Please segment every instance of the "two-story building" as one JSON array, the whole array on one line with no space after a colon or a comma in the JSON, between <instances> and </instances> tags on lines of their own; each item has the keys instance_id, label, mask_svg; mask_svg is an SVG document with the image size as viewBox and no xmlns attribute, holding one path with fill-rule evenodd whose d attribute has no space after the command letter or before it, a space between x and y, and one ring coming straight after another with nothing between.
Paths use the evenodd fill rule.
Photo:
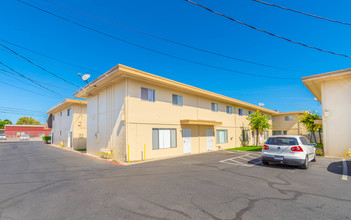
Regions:
<instances>
[{"instance_id":1,"label":"two-story building","mask_svg":"<svg viewBox=\"0 0 351 220\"><path fill-rule=\"evenodd\" d=\"M305 111L298 111L294 112L287 112L279 113L273 116L272 124L273 126L273 135L303 135L308 136L308 131L305 126L301 123L299 121L302 115L305 114Z\"/></svg>"},{"instance_id":2,"label":"two-story building","mask_svg":"<svg viewBox=\"0 0 351 220\"><path fill-rule=\"evenodd\" d=\"M240 146L244 143L252 144L254 140L253 133L249 130L247 116L258 109L261 113L271 116L277 112L248 103L211 92L145 72L122 65L118 65L113 68L90 83L74 94L75 97L87 99L87 153L97 155L101 148L111 148L114 152L114 159L121 161L129 160L134 161L152 158L157 158L181 155L189 153L198 153ZM265 135L261 135L260 142L264 141L272 133L266 131Z\"/></svg>"},{"instance_id":3,"label":"two-story building","mask_svg":"<svg viewBox=\"0 0 351 220\"><path fill-rule=\"evenodd\" d=\"M86 149L87 123L87 102L83 100L66 99L61 102L46 112L46 113L51 115L52 123L52 134L51 132L52 139L52 143L55 145L59 145L61 142L66 148L81 149Z\"/></svg>"}]
</instances>

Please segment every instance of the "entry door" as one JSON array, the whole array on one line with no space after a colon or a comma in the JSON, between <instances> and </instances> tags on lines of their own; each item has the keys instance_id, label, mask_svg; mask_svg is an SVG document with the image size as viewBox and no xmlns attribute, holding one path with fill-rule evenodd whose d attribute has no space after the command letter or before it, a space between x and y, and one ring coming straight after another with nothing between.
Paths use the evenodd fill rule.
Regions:
<instances>
[{"instance_id":1,"label":"entry door","mask_svg":"<svg viewBox=\"0 0 351 220\"><path fill-rule=\"evenodd\" d=\"M183 128L183 143L184 153L191 153L191 129Z\"/></svg>"},{"instance_id":2,"label":"entry door","mask_svg":"<svg viewBox=\"0 0 351 220\"><path fill-rule=\"evenodd\" d=\"M213 129L208 129L206 130L207 142L207 149L208 151L212 151L213 149Z\"/></svg>"},{"instance_id":3,"label":"entry door","mask_svg":"<svg viewBox=\"0 0 351 220\"><path fill-rule=\"evenodd\" d=\"M72 143L73 141L72 136L72 132L70 132L72 131L68 132L68 141L67 139L68 146L66 147L70 148L74 147L72 145L74 144Z\"/></svg>"}]
</instances>

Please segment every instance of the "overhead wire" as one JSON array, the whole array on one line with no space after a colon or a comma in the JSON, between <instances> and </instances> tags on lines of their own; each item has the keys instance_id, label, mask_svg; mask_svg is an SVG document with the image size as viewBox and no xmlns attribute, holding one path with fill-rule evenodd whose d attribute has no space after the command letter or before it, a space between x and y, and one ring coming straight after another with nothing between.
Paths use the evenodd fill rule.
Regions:
<instances>
[{"instance_id":1,"label":"overhead wire","mask_svg":"<svg viewBox=\"0 0 351 220\"><path fill-rule=\"evenodd\" d=\"M351 56L349 55L339 53L328 50L323 49L313 46L307 45L307 44L292 40L288 38L280 36L268 31L258 28L246 23L240 21L221 13L207 7L203 5L190 0L185 0L185 1L197 6L198 6L210 12L215 14L226 18L232 21L250 28L257 31L267 34L276 38L284 40L294 44L302 46L308 48L316 50L321 52L328 53L334 55L340 56L348 58L351 58Z\"/></svg>"},{"instance_id":2,"label":"overhead wire","mask_svg":"<svg viewBox=\"0 0 351 220\"><path fill-rule=\"evenodd\" d=\"M53 16L70 23L74 24L83 28L100 34L130 45L150 51L166 56L174 58L180 60L208 67L215 69L227 71L239 74L252 76L264 78L277 79L282 79L295 80L300 79L297 77L293 78L285 77L281 77L262 75L252 73L244 72L226 68L208 64L199 62L169 54L158 50L154 49L138 44L132 42L115 36L101 31L86 25L77 22L56 14L21 0L16 0L19 2L23 4L41 11Z\"/></svg>"},{"instance_id":3,"label":"overhead wire","mask_svg":"<svg viewBox=\"0 0 351 220\"><path fill-rule=\"evenodd\" d=\"M1 61L0 60L0 65L2 65L9 69L21 77L26 79L31 82L39 86L44 89L53 93L60 96L65 97L65 96L52 90L41 84L28 77L27 77L21 73L15 70L11 67Z\"/></svg>"},{"instance_id":4,"label":"overhead wire","mask_svg":"<svg viewBox=\"0 0 351 220\"><path fill-rule=\"evenodd\" d=\"M323 17L321 16L315 15L308 13L292 9L278 5L262 1L258 0L251 0L251 1L259 3L270 6L278 8L289 11L301 14L312 17L328 21L345 25L351 26L351 23L349 23L332 19Z\"/></svg>"},{"instance_id":5,"label":"overhead wire","mask_svg":"<svg viewBox=\"0 0 351 220\"><path fill-rule=\"evenodd\" d=\"M139 33L148 36L161 40L177 45L181 46L195 50L214 55L226 58L237 61L265 67L270 68L288 71L303 73L302 72L308 73L312 73L310 72L302 71L294 69L287 68L270 65L257 62L244 59L231 56L212 51L193 46L188 44L177 41L172 40L152 34L133 28L105 19L74 9L58 3L48 0L42 0L44 1L60 7L86 16L100 21L114 25L119 27Z\"/></svg>"},{"instance_id":6,"label":"overhead wire","mask_svg":"<svg viewBox=\"0 0 351 220\"><path fill-rule=\"evenodd\" d=\"M29 59L23 56L7 46L1 43L0 44L1 46L10 51L14 54L20 57L33 65L46 72L61 80L66 82L67 83L79 88L80 88L80 86L65 79L66 78L61 77L54 73L35 63Z\"/></svg>"}]
</instances>

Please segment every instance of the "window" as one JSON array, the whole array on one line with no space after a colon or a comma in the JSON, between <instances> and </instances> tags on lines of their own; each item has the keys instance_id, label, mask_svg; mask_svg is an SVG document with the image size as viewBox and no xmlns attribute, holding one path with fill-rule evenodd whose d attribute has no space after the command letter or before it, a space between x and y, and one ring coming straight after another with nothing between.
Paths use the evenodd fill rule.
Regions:
<instances>
[{"instance_id":1,"label":"window","mask_svg":"<svg viewBox=\"0 0 351 220\"><path fill-rule=\"evenodd\" d=\"M216 103L211 103L211 110L217 112L218 110L218 104Z\"/></svg>"},{"instance_id":2,"label":"window","mask_svg":"<svg viewBox=\"0 0 351 220\"><path fill-rule=\"evenodd\" d=\"M142 86L141 91L141 99L144 100L150 101L153 102L155 101L155 90L146 88L143 88Z\"/></svg>"},{"instance_id":3,"label":"window","mask_svg":"<svg viewBox=\"0 0 351 220\"><path fill-rule=\"evenodd\" d=\"M300 141L305 145L311 145L311 142L305 137L300 137Z\"/></svg>"},{"instance_id":4,"label":"window","mask_svg":"<svg viewBox=\"0 0 351 220\"><path fill-rule=\"evenodd\" d=\"M55 115L52 115L52 119L54 122L55 118Z\"/></svg>"},{"instance_id":5,"label":"window","mask_svg":"<svg viewBox=\"0 0 351 220\"><path fill-rule=\"evenodd\" d=\"M275 145L298 145L297 139L296 138L284 137L271 137L267 140L266 144Z\"/></svg>"},{"instance_id":6,"label":"window","mask_svg":"<svg viewBox=\"0 0 351 220\"><path fill-rule=\"evenodd\" d=\"M60 112L60 116L62 116L62 112Z\"/></svg>"},{"instance_id":7,"label":"window","mask_svg":"<svg viewBox=\"0 0 351 220\"><path fill-rule=\"evenodd\" d=\"M243 109L238 109L238 113L241 117L243 114Z\"/></svg>"},{"instance_id":8,"label":"window","mask_svg":"<svg viewBox=\"0 0 351 220\"><path fill-rule=\"evenodd\" d=\"M281 135L283 133L280 131L273 131L273 135Z\"/></svg>"},{"instance_id":9,"label":"window","mask_svg":"<svg viewBox=\"0 0 351 220\"><path fill-rule=\"evenodd\" d=\"M67 109L67 116L70 116L71 114L71 109Z\"/></svg>"},{"instance_id":10,"label":"window","mask_svg":"<svg viewBox=\"0 0 351 220\"><path fill-rule=\"evenodd\" d=\"M274 117L271 117L272 122L274 122Z\"/></svg>"},{"instance_id":11,"label":"window","mask_svg":"<svg viewBox=\"0 0 351 220\"><path fill-rule=\"evenodd\" d=\"M248 111L249 116L251 113L252 115L252 111Z\"/></svg>"},{"instance_id":12,"label":"window","mask_svg":"<svg viewBox=\"0 0 351 220\"><path fill-rule=\"evenodd\" d=\"M264 133L264 139L268 139L269 135L269 133L270 132L266 131Z\"/></svg>"},{"instance_id":13,"label":"window","mask_svg":"<svg viewBox=\"0 0 351 220\"><path fill-rule=\"evenodd\" d=\"M242 130L242 141L244 142L248 142L249 140L250 135L250 131L248 130Z\"/></svg>"},{"instance_id":14,"label":"window","mask_svg":"<svg viewBox=\"0 0 351 220\"><path fill-rule=\"evenodd\" d=\"M173 105L177 105L182 106L183 104L183 96L172 94L172 103Z\"/></svg>"},{"instance_id":15,"label":"window","mask_svg":"<svg viewBox=\"0 0 351 220\"><path fill-rule=\"evenodd\" d=\"M177 146L176 129L159 129L155 128L153 129L152 130L152 145L154 150L157 149L163 149L172 148L176 148Z\"/></svg>"},{"instance_id":16,"label":"window","mask_svg":"<svg viewBox=\"0 0 351 220\"><path fill-rule=\"evenodd\" d=\"M293 120L293 116L285 116L285 121L292 121Z\"/></svg>"},{"instance_id":17,"label":"window","mask_svg":"<svg viewBox=\"0 0 351 220\"><path fill-rule=\"evenodd\" d=\"M232 107L230 106L226 106L226 111L228 114L232 114Z\"/></svg>"},{"instance_id":18,"label":"window","mask_svg":"<svg viewBox=\"0 0 351 220\"><path fill-rule=\"evenodd\" d=\"M283 135L287 135L287 131L283 131Z\"/></svg>"},{"instance_id":19,"label":"window","mask_svg":"<svg viewBox=\"0 0 351 220\"><path fill-rule=\"evenodd\" d=\"M217 144L226 143L228 143L228 139L227 130L216 130L217 134L216 135L216 140Z\"/></svg>"},{"instance_id":20,"label":"window","mask_svg":"<svg viewBox=\"0 0 351 220\"><path fill-rule=\"evenodd\" d=\"M62 135L62 131L60 130L59 134Z\"/></svg>"}]
</instances>

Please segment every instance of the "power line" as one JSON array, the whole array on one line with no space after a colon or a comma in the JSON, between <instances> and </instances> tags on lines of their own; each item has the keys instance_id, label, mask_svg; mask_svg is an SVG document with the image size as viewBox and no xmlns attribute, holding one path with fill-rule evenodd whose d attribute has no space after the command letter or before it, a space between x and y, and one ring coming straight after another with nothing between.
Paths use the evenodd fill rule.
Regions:
<instances>
[{"instance_id":1,"label":"power line","mask_svg":"<svg viewBox=\"0 0 351 220\"><path fill-rule=\"evenodd\" d=\"M252 1L263 4L270 6L271 6L286 10L301 14L312 17L328 21L351 26L351 23L344 22L332 19L327 18L320 16L315 15L307 13L292 9L281 6L266 2L258 0L250 0Z\"/></svg>"},{"instance_id":2,"label":"power line","mask_svg":"<svg viewBox=\"0 0 351 220\"><path fill-rule=\"evenodd\" d=\"M190 0L184 0L192 4L196 5L213 13L226 18L230 20L260 32L265 33L272 36L289 42L292 43L322 52L331 54L348 58L351 58L351 56L326 50L312 46L296 41L289 39L285 37L280 36L264 30L262 29L260 29L248 24L237 20L228 16L213 10L209 8L198 3L194 2Z\"/></svg>"},{"instance_id":3,"label":"power line","mask_svg":"<svg viewBox=\"0 0 351 220\"><path fill-rule=\"evenodd\" d=\"M15 51L4 45L5 44L0 43L1 46L10 51L14 54L20 57L33 65L50 74L57 78L58 78L66 82L79 88L80 88L80 86L69 81L51 72L37 64L33 62L29 59L19 54Z\"/></svg>"},{"instance_id":4,"label":"power line","mask_svg":"<svg viewBox=\"0 0 351 220\"><path fill-rule=\"evenodd\" d=\"M28 6L36 9L68 22L84 28L85 29L92 31L111 38L130 45L150 51L166 56L174 58L180 60L208 67L215 69L227 71L232 72L239 74L252 76L264 78L277 79L285 79L296 80L300 78L297 78L279 77L262 75L244 72L225 68L208 64L195 61L180 57L173 55L154 49L134 43L132 42L101 31L69 19L58 15L28 3L21 0L16 0L19 2Z\"/></svg>"},{"instance_id":5,"label":"power line","mask_svg":"<svg viewBox=\"0 0 351 220\"><path fill-rule=\"evenodd\" d=\"M2 73L19 81L24 82L24 81L14 77L15 76L11 76L14 75L17 76L17 74L13 72L3 69L0 68L0 71L2 71ZM63 87L60 87L56 85L51 84L36 80L32 79L32 80L41 84L48 85L52 87L53 87L65 90L75 91L75 90ZM7 74L9 73L12 74L12 75ZM34 86L33 84L32 86Z\"/></svg>"},{"instance_id":6,"label":"power line","mask_svg":"<svg viewBox=\"0 0 351 220\"><path fill-rule=\"evenodd\" d=\"M36 84L41 87L51 92L60 96L65 97L65 96L54 91L50 89L45 86L41 85L40 83L36 82L32 79L28 77L27 77L19 72L15 70L9 66L5 64L1 61L0 60L0 64L4 66L14 72L18 75L30 81L35 84Z\"/></svg>"},{"instance_id":7,"label":"power line","mask_svg":"<svg viewBox=\"0 0 351 220\"><path fill-rule=\"evenodd\" d=\"M26 113L19 113L8 111L1 111L0 109L0 113L9 114L24 115L33 115L34 116L46 118L46 116L41 115L37 114L33 114L29 113L30 114Z\"/></svg>"},{"instance_id":8,"label":"power line","mask_svg":"<svg viewBox=\"0 0 351 220\"><path fill-rule=\"evenodd\" d=\"M104 19L84 12L65 6L49 0L42 0L44 1L69 10L92 18L97 20L117 26L123 28L142 34L148 36L161 40L188 48L199 51L218 56L238 61L256 65L270 68L288 71L303 73L301 72L310 73L312 72L301 71L293 69L286 68L260 63L254 61L250 61L245 59L235 57L227 55L221 54L220 53L204 49L187 44L177 41L172 40L152 34L142 31L123 25L119 24L115 22Z\"/></svg>"},{"instance_id":9,"label":"power line","mask_svg":"<svg viewBox=\"0 0 351 220\"><path fill-rule=\"evenodd\" d=\"M39 113L43 113L43 111L35 110L26 109L18 108L8 107L4 106L0 106L0 110L19 110L35 112Z\"/></svg>"},{"instance_id":10,"label":"power line","mask_svg":"<svg viewBox=\"0 0 351 220\"><path fill-rule=\"evenodd\" d=\"M14 87L24 91L30 92L31 93L40 95L52 98L58 98L56 97L50 96L40 93L30 90L16 86L17 85L10 84L6 82L0 81L0 83Z\"/></svg>"},{"instance_id":11,"label":"power line","mask_svg":"<svg viewBox=\"0 0 351 220\"><path fill-rule=\"evenodd\" d=\"M2 39L0 39L0 41L2 41L17 47L28 51L39 55L56 61L67 64L68 65L82 69L84 69L92 73L98 74L100 71L95 70L78 65L74 64L71 63L57 58L52 57L47 55L33 50L14 43L12 43L6 40Z\"/></svg>"}]
</instances>

